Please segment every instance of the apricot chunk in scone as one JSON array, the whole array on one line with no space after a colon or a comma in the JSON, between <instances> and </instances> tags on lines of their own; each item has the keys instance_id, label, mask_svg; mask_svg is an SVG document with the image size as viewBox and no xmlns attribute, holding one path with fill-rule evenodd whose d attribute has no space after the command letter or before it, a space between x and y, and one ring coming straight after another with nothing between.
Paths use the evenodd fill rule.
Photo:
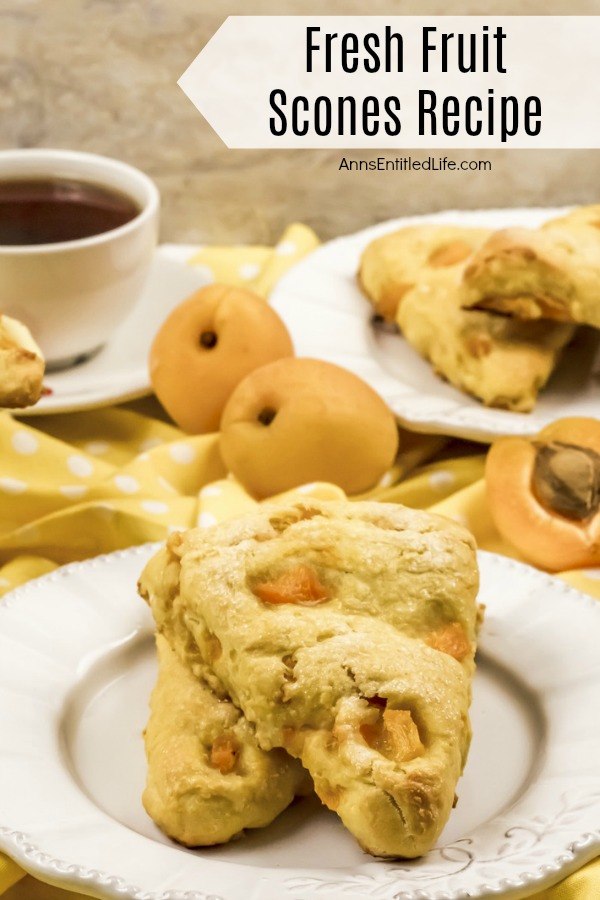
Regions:
<instances>
[{"instance_id":1,"label":"apricot chunk in scone","mask_svg":"<svg viewBox=\"0 0 600 900\"><path fill-rule=\"evenodd\" d=\"M227 734L223 734L216 738L212 745L210 753L210 763L213 768L218 768L221 774L228 774L233 771L236 765L239 752L239 746L233 735Z\"/></svg>"},{"instance_id":2,"label":"apricot chunk in scone","mask_svg":"<svg viewBox=\"0 0 600 900\"><path fill-rule=\"evenodd\" d=\"M256 584L253 591L263 602L275 605L286 604L315 605L329 599L330 595L326 587L321 583L315 570L306 564L298 564L281 574L277 579Z\"/></svg>"},{"instance_id":3,"label":"apricot chunk in scone","mask_svg":"<svg viewBox=\"0 0 600 900\"><path fill-rule=\"evenodd\" d=\"M362 380L345 369L319 360L304 358L288 358L265 366L249 374L234 391L225 408L221 422L221 455L226 466L254 497L262 499L310 482L327 481L338 485L349 494L361 493L374 486L394 461L398 446L398 431L394 417L382 399Z\"/></svg>"},{"instance_id":4,"label":"apricot chunk in scone","mask_svg":"<svg viewBox=\"0 0 600 900\"><path fill-rule=\"evenodd\" d=\"M233 390L248 373L267 363L293 355L293 346L285 325L265 300L247 290L215 283L201 289L175 308L158 331L151 348L149 360L150 377L154 391L166 411L183 430L193 434L217 431L224 407Z\"/></svg>"},{"instance_id":5,"label":"apricot chunk in scone","mask_svg":"<svg viewBox=\"0 0 600 900\"><path fill-rule=\"evenodd\" d=\"M500 534L516 548L526 561L550 571L600 565L600 420L592 418L564 418L546 427L534 439L518 438L502 439L493 444L488 454L485 474L487 495L491 514Z\"/></svg>"},{"instance_id":6,"label":"apricot chunk in scone","mask_svg":"<svg viewBox=\"0 0 600 900\"><path fill-rule=\"evenodd\" d=\"M426 642L431 647L447 654L451 656L460 662L472 651L472 647L461 624L457 622L452 622L434 631L427 637Z\"/></svg>"},{"instance_id":7,"label":"apricot chunk in scone","mask_svg":"<svg viewBox=\"0 0 600 900\"><path fill-rule=\"evenodd\" d=\"M407 762L423 753L424 747L421 741L416 723L408 710L386 708L378 714L377 718L374 722L361 725L360 730L362 737L370 747L385 756L398 762Z\"/></svg>"}]
</instances>

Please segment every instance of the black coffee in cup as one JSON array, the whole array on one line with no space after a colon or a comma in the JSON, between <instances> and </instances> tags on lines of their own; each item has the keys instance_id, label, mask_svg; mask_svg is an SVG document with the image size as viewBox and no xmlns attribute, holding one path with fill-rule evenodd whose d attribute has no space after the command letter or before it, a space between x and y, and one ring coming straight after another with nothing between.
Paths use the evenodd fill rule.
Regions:
<instances>
[{"instance_id":1,"label":"black coffee in cup","mask_svg":"<svg viewBox=\"0 0 600 900\"><path fill-rule=\"evenodd\" d=\"M8 246L45 244L81 239L110 231L129 222L139 214L140 208L131 197L116 190L90 182L71 179L39 177L0 180L0 245Z\"/></svg>"}]
</instances>

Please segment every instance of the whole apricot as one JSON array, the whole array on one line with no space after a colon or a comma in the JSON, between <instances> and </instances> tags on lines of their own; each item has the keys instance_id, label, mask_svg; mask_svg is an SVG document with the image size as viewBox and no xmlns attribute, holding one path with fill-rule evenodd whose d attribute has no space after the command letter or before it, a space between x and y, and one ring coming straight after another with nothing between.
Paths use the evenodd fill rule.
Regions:
<instances>
[{"instance_id":1,"label":"whole apricot","mask_svg":"<svg viewBox=\"0 0 600 900\"><path fill-rule=\"evenodd\" d=\"M149 365L151 382L158 399L171 417L185 431L192 434L216 431L225 405L233 390L248 373L269 362L293 355L293 345L287 329L275 311L261 298L246 289L215 284L201 289L174 309L160 328L151 347Z\"/></svg>"},{"instance_id":2,"label":"whole apricot","mask_svg":"<svg viewBox=\"0 0 600 900\"><path fill-rule=\"evenodd\" d=\"M280 360L257 369L246 377L233 392L225 408L221 423L221 454L226 465L247 490L257 498L264 498L306 483L324 480L337 484L349 494L360 493L374 486L394 461L398 447L398 431L394 417L382 399L362 380L345 369L322 361L306 358L289 358Z\"/></svg>"}]
</instances>

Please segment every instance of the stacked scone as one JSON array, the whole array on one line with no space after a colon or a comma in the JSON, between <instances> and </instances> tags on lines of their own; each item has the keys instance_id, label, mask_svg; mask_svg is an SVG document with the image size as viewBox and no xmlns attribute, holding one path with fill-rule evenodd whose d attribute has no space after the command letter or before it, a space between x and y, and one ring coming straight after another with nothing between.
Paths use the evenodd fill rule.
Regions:
<instances>
[{"instance_id":1,"label":"stacked scone","mask_svg":"<svg viewBox=\"0 0 600 900\"><path fill-rule=\"evenodd\" d=\"M431 848L449 816L470 742L469 710L476 638L478 573L473 539L462 526L438 516L383 503L312 502L267 507L222 524L173 535L145 568L138 587L152 610L158 633L160 675L151 701L151 717L146 733L148 780L143 802L152 818L172 837L190 846L224 842L244 829L268 824L298 795L312 788L366 850L374 855L416 857Z\"/></svg>"},{"instance_id":2,"label":"stacked scone","mask_svg":"<svg viewBox=\"0 0 600 900\"><path fill-rule=\"evenodd\" d=\"M408 227L373 241L363 252L358 281L379 316L396 323L407 341L429 360L439 375L489 406L524 412L530 412L578 324L600 328L600 206L589 206L548 222L537 230L509 229L493 233L484 229L438 226Z\"/></svg>"}]
</instances>

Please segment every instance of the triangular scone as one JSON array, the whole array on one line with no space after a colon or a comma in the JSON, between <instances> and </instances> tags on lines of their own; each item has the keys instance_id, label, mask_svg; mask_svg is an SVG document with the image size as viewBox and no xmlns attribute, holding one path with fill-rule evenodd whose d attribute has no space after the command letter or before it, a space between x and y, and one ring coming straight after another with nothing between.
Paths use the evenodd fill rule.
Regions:
<instances>
[{"instance_id":1,"label":"triangular scone","mask_svg":"<svg viewBox=\"0 0 600 900\"><path fill-rule=\"evenodd\" d=\"M187 846L205 846L227 842L245 829L266 826L287 807L296 795L310 792L310 778L300 764L283 750L262 751L258 745L252 728L239 710L228 699L219 699L207 684L195 677L161 635L157 637L159 673L150 701L151 714L144 734L147 762L147 780L143 798L144 807L155 823L170 837Z\"/></svg>"},{"instance_id":2,"label":"triangular scone","mask_svg":"<svg viewBox=\"0 0 600 900\"><path fill-rule=\"evenodd\" d=\"M26 326L16 320L4 315L0 315L0 408L22 408L35 404L40 397L45 366L42 354Z\"/></svg>"},{"instance_id":3,"label":"triangular scone","mask_svg":"<svg viewBox=\"0 0 600 900\"><path fill-rule=\"evenodd\" d=\"M431 363L436 371L453 385L478 399L488 406L523 412L532 411L539 392L545 385L557 364L563 349L573 336L574 326L544 320L526 322L484 311L462 309L461 269L437 273L420 282L404 296L397 313L397 323L406 340Z\"/></svg>"},{"instance_id":4,"label":"triangular scone","mask_svg":"<svg viewBox=\"0 0 600 900\"><path fill-rule=\"evenodd\" d=\"M340 818L367 851L375 855L416 857L430 849L448 818L470 741L468 711L474 662L478 576L473 538L464 528L448 519L390 504L306 502L279 508L265 506L243 517L209 528L172 536L141 576L141 590L148 598L158 627L194 671L209 670L253 725L262 749L282 747L299 758L312 775L318 795ZM170 579L156 577L156 571L171 572ZM179 587L168 589L175 571Z\"/></svg>"},{"instance_id":5,"label":"triangular scone","mask_svg":"<svg viewBox=\"0 0 600 900\"><path fill-rule=\"evenodd\" d=\"M493 310L525 320L543 318L564 322L588 324L600 329L600 205L579 208L568 215L550 221L537 230L513 228L496 232L476 253L464 273L464 294L463 303L465 307Z\"/></svg>"},{"instance_id":6,"label":"triangular scone","mask_svg":"<svg viewBox=\"0 0 600 900\"><path fill-rule=\"evenodd\" d=\"M420 282L440 272L453 271L458 267L462 273L466 262L492 233L487 229L474 228L446 225L405 226L375 239L363 250L358 273L358 281L365 295L374 307L376 314L390 322L394 322L403 297Z\"/></svg>"}]
</instances>

